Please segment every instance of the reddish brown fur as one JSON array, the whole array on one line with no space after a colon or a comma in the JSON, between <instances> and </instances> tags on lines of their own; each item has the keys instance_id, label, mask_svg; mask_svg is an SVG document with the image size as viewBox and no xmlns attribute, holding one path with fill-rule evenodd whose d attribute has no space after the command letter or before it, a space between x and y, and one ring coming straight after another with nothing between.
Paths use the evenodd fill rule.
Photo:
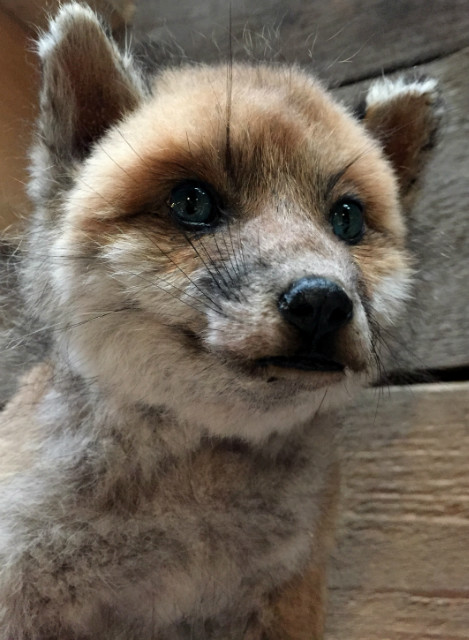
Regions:
<instances>
[{"instance_id":1,"label":"reddish brown fur","mask_svg":"<svg viewBox=\"0 0 469 640\"><path fill-rule=\"evenodd\" d=\"M245 640L304 640L319 639L323 637L325 622L326 580L326 563L333 541L332 532L334 528L339 492L340 480L339 465L332 466L326 490L323 497L321 520L313 553L314 560L309 567L306 567L304 573L294 578L280 590L275 593L267 600L259 618L248 633Z\"/></svg>"}]
</instances>

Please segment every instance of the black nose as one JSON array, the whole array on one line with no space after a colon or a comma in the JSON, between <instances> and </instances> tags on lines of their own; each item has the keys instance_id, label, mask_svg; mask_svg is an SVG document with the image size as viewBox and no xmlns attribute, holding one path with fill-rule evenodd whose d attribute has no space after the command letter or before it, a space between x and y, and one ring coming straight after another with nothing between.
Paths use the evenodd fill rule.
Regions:
<instances>
[{"instance_id":1,"label":"black nose","mask_svg":"<svg viewBox=\"0 0 469 640\"><path fill-rule=\"evenodd\" d=\"M279 310L286 320L311 339L316 340L340 328L351 320L353 313L353 303L342 288L334 282L325 278L310 276L301 279L293 283L280 297L278 303Z\"/></svg>"}]
</instances>

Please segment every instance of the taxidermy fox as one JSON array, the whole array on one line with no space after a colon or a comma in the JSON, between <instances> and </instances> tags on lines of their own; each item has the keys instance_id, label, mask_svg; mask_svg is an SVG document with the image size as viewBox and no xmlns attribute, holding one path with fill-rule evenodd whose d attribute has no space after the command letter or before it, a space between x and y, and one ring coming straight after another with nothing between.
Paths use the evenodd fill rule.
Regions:
<instances>
[{"instance_id":1,"label":"taxidermy fox","mask_svg":"<svg viewBox=\"0 0 469 640\"><path fill-rule=\"evenodd\" d=\"M332 529L337 480L334 440L338 426L334 410L375 375L379 332L395 318L406 295L411 268L405 245L405 213L436 130L438 102L434 79L379 81L369 89L361 120L336 103L314 78L297 67L235 64L170 68L146 78L129 53L122 53L91 10L73 2L62 7L39 42L42 78L37 136L32 150L29 192L36 209L26 237L16 251L2 244L2 410L0 423L0 637L6 640L183 640L301 640L322 638L324 573Z\"/></svg>"}]
</instances>

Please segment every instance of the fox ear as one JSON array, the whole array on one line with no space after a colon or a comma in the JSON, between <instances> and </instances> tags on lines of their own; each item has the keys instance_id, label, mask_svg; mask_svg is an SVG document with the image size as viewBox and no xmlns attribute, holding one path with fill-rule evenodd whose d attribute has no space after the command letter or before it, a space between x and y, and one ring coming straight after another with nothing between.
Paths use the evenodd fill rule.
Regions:
<instances>
[{"instance_id":1,"label":"fox ear","mask_svg":"<svg viewBox=\"0 0 469 640\"><path fill-rule=\"evenodd\" d=\"M443 110L436 80L431 78L412 78L400 77L395 80L383 79L372 84L367 93L362 113L364 124L374 138L380 142L397 175L404 206L410 204L421 173L431 149L435 146L438 128Z\"/></svg>"},{"instance_id":2,"label":"fox ear","mask_svg":"<svg viewBox=\"0 0 469 640\"><path fill-rule=\"evenodd\" d=\"M38 124L39 144L42 150L42 163L64 168L75 161L85 159L93 145L109 128L126 114L136 108L143 97L144 91L143 82L130 57L120 52L116 44L106 33L105 29L93 11L84 5L73 3L63 6L38 42L38 52L42 66L42 84L40 98L40 111Z\"/></svg>"}]
</instances>

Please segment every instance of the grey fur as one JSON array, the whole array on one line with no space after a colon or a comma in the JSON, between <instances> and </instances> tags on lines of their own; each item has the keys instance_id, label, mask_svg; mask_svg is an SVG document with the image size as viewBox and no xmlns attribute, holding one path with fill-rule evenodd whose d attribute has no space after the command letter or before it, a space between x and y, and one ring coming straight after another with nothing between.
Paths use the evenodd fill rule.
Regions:
<instances>
[{"instance_id":1,"label":"grey fur","mask_svg":"<svg viewBox=\"0 0 469 640\"><path fill-rule=\"evenodd\" d=\"M26 312L25 302L19 281L19 273L22 252L21 246L12 239L8 241L0 239L0 408L2 408L17 389L19 378L35 364L41 362L47 354L50 341L48 332L37 320L33 314Z\"/></svg>"}]
</instances>

